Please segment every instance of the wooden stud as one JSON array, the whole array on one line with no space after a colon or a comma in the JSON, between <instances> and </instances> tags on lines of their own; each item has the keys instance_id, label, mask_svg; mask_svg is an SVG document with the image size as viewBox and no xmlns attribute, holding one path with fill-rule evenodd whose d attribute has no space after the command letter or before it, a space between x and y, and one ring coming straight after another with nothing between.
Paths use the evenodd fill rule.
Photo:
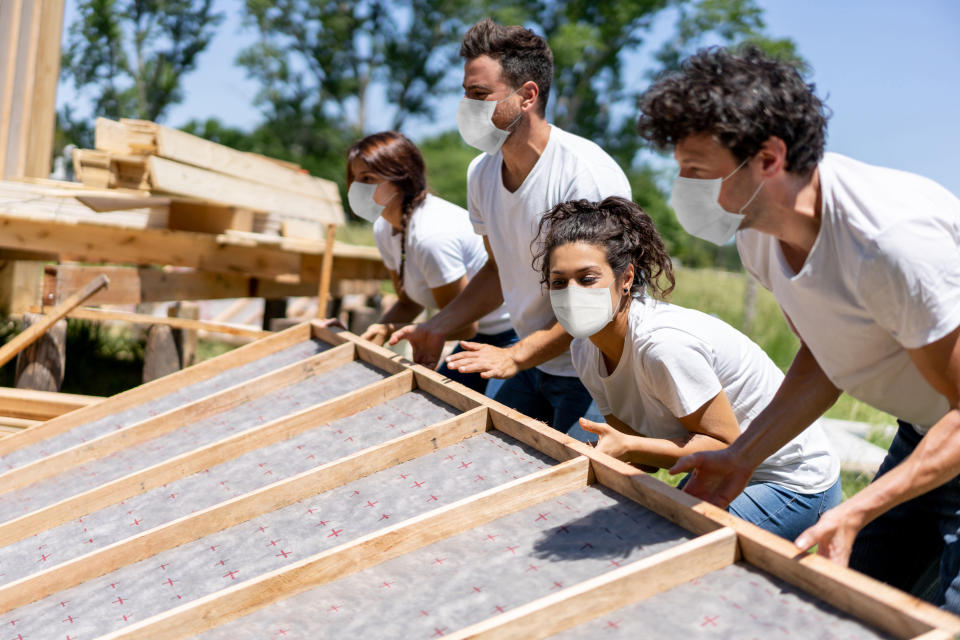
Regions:
<instances>
[{"instance_id":1,"label":"wooden stud","mask_svg":"<svg viewBox=\"0 0 960 640\"><path fill-rule=\"evenodd\" d=\"M733 564L737 559L737 536L731 529L723 528L557 592L460 630L450 635L451 639L461 640L472 638L488 640L522 638L527 639L544 638L606 614L622 607L676 587L688 581Z\"/></svg>"},{"instance_id":2,"label":"wooden stud","mask_svg":"<svg viewBox=\"0 0 960 640\"><path fill-rule=\"evenodd\" d=\"M101 275L96 278L79 291L50 311L43 320L37 322L11 340L0 348L0 366L7 363L23 349L41 337L47 329L65 316L70 311L102 288L107 286L109 282L106 277Z\"/></svg>"},{"instance_id":3,"label":"wooden stud","mask_svg":"<svg viewBox=\"0 0 960 640\"><path fill-rule=\"evenodd\" d=\"M279 350L310 339L310 327L305 323L227 353L215 359L208 360L180 373L135 388L115 396L105 403L97 403L74 412L51 420L41 425L0 441L0 457L13 451L57 435L77 426L127 409L189 385L214 377L225 369L234 368L274 353Z\"/></svg>"},{"instance_id":4,"label":"wooden stud","mask_svg":"<svg viewBox=\"0 0 960 640\"><path fill-rule=\"evenodd\" d=\"M372 447L181 518L0 587L0 614L183 544L190 542L356 480L371 474L453 444L487 429L488 421L485 407L477 409Z\"/></svg>"},{"instance_id":5,"label":"wooden stud","mask_svg":"<svg viewBox=\"0 0 960 640\"><path fill-rule=\"evenodd\" d=\"M0 485L7 491L15 491L92 461L106 457L124 449L135 446L217 414L227 411L266 394L344 365L354 360L354 345L341 345L302 361L268 373L122 429L113 431L83 443L0 474Z\"/></svg>"},{"instance_id":6,"label":"wooden stud","mask_svg":"<svg viewBox=\"0 0 960 640\"><path fill-rule=\"evenodd\" d=\"M100 640L129 640L146 637L156 640L170 640L188 637L247 614L269 604L372 566L565 493L588 485L589 461L581 457L555 466L364 536L286 567L243 582L104 636Z\"/></svg>"},{"instance_id":7,"label":"wooden stud","mask_svg":"<svg viewBox=\"0 0 960 640\"><path fill-rule=\"evenodd\" d=\"M320 424L344 417L399 396L414 389L411 372L403 372L339 397L247 430L225 439L179 455L72 497L9 521L0 525L0 547L16 541L155 488L257 449L291 437Z\"/></svg>"}]
</instances>

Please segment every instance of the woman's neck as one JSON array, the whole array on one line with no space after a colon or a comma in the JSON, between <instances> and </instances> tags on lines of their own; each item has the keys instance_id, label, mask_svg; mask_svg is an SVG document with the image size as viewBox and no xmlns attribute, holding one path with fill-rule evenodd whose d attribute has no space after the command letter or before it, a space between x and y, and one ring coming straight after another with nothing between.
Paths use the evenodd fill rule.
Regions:
<instances>
[{"instance_id":1,"label":"woman's neck","mask_svg":"<svg viewBox=\"0 0 960 640\"><path fill-rule=\"evenodd\" d=\"M629 292L622 299L619 310L611 321L600 331L589 338L601 352L608 374L613 372L617 367L623 354L625 339L629 323L629 312L632 301Z\"/></svg>"}]
</instances>

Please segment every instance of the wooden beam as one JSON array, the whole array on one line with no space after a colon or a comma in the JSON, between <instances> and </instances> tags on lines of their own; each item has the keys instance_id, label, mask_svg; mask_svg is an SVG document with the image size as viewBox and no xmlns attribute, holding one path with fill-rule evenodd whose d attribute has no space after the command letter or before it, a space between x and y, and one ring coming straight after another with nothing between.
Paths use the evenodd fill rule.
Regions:
<instances>
[{"instance_id":1,"label":"wooden beam","mask_svg":"<svg viewBox=\"0 0 960 640\"><path fill-rule=\"evenodd\" d=\"M120 412L181 388L213 377L227 369L239 366L266 356L285 348L310 339L310 329L308 324L304 323L196 365L180 373L165 377L114 396L106 403L98 403L75 411L3 440L0 444L0 456L4 456L17 449L31 445L69 430L76 426Z\"/></svg>"},{"instance_id":2,"label":"wooden beam","mask_svg":"<svg viewBox=\"0 0 960 640\"><path fill-rule=\"evenodd\" d=\"M155 156L148 156L147 161L148 172L153 191L205 199L214 202L262 211L278 211L301 219L337 225L344 225L344 215L339 200L321 199L269 186L265 184L210 171Z\"/></svg>"},{"instance_id":3,"label":"wooden beam","mask_svg":"<svg viewBox=\"0 0 960 640\"><path fill-rule=\"evenodd\" d=\"M70 412L102 402L105 398L94 396L64 393L0 387L0 415L27 419L34 421L42 421L57 417Z\"/></svg>"},{"instance_id":4,"label":"wooden beam","mask_svg":"<svg viewBox=\"0 0 960 640\"><path fill-rule=\"evenodd\" d=\"M315 495L328 491L371 474L451 445L487 429L488 423L485 407L472 411L372 447L175 520L51 568L0 587L0 614L183 544L196 540Z\"/></svg>"},{"instance_id":5,"label":"wooden beam","mask_svg":"<svg viewBox=\"0 0 960 640\"><path fill-rule=\"evenodd\" d=\"M0 425L7 429L9 433L16 433L23 429L32 427L41 423L41 421L6 416L4 415L0 415Z\"/></svg>"},{"instance_id":6,"label":"wooden beam","mask_svg":"<svg viewBox=\"0 0 960 640\"><path fill-rule=\"evenodd\" d=\"M402 395L413 388L412 374L405 372L360 388L353 392L247 430L230 437L169 459L54 504L16 518L0 525L0 546L3 546L142 493L167 483L195 473L248 452L288 438L321 424L344 417Z\"/></svg>"},{"instance_id":7,"label":"wooden beam","mask_svg":"<svg viewBox=\"0 0 960 640\"><path fill-rule=\"evenodd\" d=\"M107 286L109 281L106 277L101 275L90 282L82 289L71 296L51 310L44 319L37 322L19 334L0 348L0 367L12 359L23 349L37 340L54 324L61 319L69 312L99 290Z\"/></svg>"},{"instance_id":8,"label":"wooden beam","mask_svg":"<svg viewBox=\"0 0 960 640\"><path fill-rule=\"evenodd\" d=\"M0 474L0 485L7 491L15 491L82 465L171 432L209 417L235 408L256 398L344 365L354 360L354 345L341 345L305 360L265 374L125 428L113 431L75 446L44 457Z\"/></svg>"},{"instance_id":9,"label":"wooden beam","mask_svg":"<svg viewBox=\"0 0 960 640\"><path fill-rule=\"evenodd\" d=\"M270 335L272 332L235 325L176 317L158 316L85 307L73 309L66 316L70 318L102 322L109 321L148 325L162 325L180 329L196 330L255 338L260 338ZM31 311L40 312L39 308Z\"/></svg>"},{"instance_id":10,"label":"wooden beam","mask_svg":"<svg viewBox=\"0 0 960 640\"><path fill-rule=\"evenodd\" d=\"M732 564L737 561L737 535L730 529L724 528L705 535L580 583L455 632L448 637L457 640L472 638L487 640L521 638L528 639L544 638L606 614ZM674 616L682 612L669 612Z\"/></svg>"},{"instance_id":11,"label":"wooden beam","mask_svg":"<svg viewBox=\"0 0 960 640\"><path fill-rule=\"evenodd\" d=\"M189 637L277 601L375 565L562 494L584 487L589 483L589 464L586 458L577 458L380 530L316 555L157 615L102 637L101 640L130 640L147 637L157 640L171 640Z\"/></svg>"}]
</instances>

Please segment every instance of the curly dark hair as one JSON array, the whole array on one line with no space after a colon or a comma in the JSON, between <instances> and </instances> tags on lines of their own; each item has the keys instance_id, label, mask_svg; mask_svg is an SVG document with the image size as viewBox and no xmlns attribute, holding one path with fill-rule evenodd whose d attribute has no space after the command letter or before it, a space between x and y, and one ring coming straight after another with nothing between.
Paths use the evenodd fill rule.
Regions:
<instances>
[{"instance_id":1,"label":"curly dark hair","mask_svg":"<svg viewBox=\"0 0 960 640\"><path fill-rule=\"evenodd\" d=\"M823 155L826 135L827 108L814 92L815 85L806 83L795 65L770 58L754 45L746 45L734 51L720 47L703 49L682 62L680 70L663 76L640 97L638 129L641 137L662 149L675 145L690 134L710 133L741 162L760 151L762 143L772 136L782 139L787 147L786 170L803 176L813 170Z\"/></svg>"},{"instance_id":2,"label":"curly dark hair","mask_svg":"<svg viewBox=\"0 0 960 640\"><path fill-rule=\"evenodd\" d=\"M545 114L553 77L553 54L547 42L544 38L521 26L506 26L500 25L487 18L476 23L466 32L461 43L460 56L468 61L483 55L487 55L500 63L503 77L507 84L515 90L528 81L534 81L539 88L538 109L541 116Z\"/></svg>"},{"instance_id":3,"label":"curly dark hair","mask_svg":"<svg viewBox=\"0 0 960 640\"><path fill-rule=\"evenodd\" d=\"M642 297L647 288L655 297L664 298L674 289L675 281L670 257L652 219L635 202L612 195L599 202L576 200L558 204L541 218L535 243L533 268L540 273L542 285L548 285L550 271L549 256L557 246L579 242L600 246L605 249L607 260L616 276L620 278L629 264L633 264L635 272L630 294ZM664 288L661 277L670 284Z\"/></svg>"}]
</instances>

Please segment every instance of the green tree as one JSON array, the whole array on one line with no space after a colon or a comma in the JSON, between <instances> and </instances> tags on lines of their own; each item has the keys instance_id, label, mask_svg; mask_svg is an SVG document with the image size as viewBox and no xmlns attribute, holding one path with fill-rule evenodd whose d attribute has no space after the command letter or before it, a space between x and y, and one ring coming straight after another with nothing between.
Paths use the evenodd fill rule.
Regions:
<instances>
[{"instance_id":1,"label":"green tree","mask_svg":"<svg viewBox=\"0 0 960 640\"><path fill-rule=\"evenodd\" d=\"M78 17L68 28L61 67L63 78L71 80L80 92L92 94L92 113L77 115L67 108L59 114L58 122L66 133L64 140L85 146L92 146L92 129L84 125L98 115L114 118L126 117L162 121L169 108L183 100L182 77L195 69L199 55L209 44L223 15L212 11L213 0L79 0L77 8Z\"/></svg>"}]
</instances>

